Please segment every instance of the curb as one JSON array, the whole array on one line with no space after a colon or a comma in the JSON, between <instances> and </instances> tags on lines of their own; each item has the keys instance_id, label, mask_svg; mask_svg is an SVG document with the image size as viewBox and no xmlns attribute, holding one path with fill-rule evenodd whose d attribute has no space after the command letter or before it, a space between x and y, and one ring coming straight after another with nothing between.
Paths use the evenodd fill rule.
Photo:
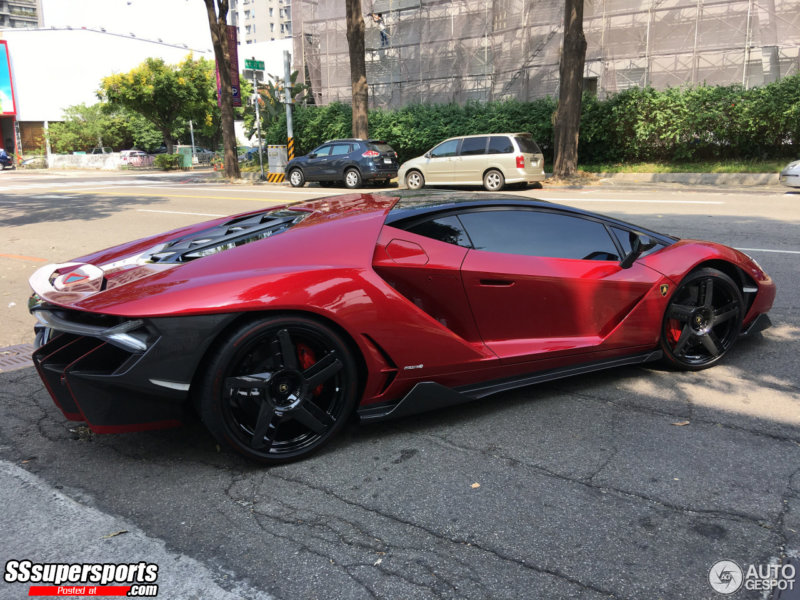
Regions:
<instances>
[{"instance_id":1,"label":"curb","mask_svg":"<svg viewBox=\"0 0 800 600\"><path fill-rule=\"evenodd\" d=\"M779 185L779 173L774 173L596 173L601 180L608 180L612 182L635 183L672 183L690 185L752 186Z\"/></svg>"}]
</instances>

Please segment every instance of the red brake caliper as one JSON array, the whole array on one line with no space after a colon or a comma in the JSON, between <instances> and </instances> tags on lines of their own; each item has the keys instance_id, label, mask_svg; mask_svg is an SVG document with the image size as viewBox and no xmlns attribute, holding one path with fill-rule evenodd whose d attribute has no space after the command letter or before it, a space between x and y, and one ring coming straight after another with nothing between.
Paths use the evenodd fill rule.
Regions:
<instances>
[{"instance_id":1,"label":"red brake caliper","mask_svg":"<svg viewBox=\"0 0 800 600\"><path fill-rule=\"evenodd\" d=\"M305 371L317 362L316 356L311 348L305 344L301 343L297 343L297 355L299 363L303 371ZM322 383L313 390L313 396L318 396L321 394L323 387Z\"/></svg>"},{"instance_id":2,"label":"red brake caliper","mask_svg":"<svg viewBox=\"0 0 800 600\"><path fill-rule=\"evenodd\" d=\"M679 321L675 319L670 319L668 325L668 339L673 345L677 343L680 337L682 330L682 328Z\"/></svg>"}]
</instances>

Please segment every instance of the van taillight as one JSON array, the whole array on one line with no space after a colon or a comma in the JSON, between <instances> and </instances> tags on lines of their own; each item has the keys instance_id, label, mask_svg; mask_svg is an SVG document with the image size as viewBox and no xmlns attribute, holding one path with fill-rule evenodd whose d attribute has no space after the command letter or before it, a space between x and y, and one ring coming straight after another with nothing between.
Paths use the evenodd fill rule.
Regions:
<instances>
[{"instance_id":1,"label":"van taillight","mask_svg":"<svg viewBox=\"0 0 800 600\"><path fill-rule=\"evenodd\" d=\"M521 169L526 167L525 166L525 160L523 155L520 155L516 157L516 167Z\"/></svg>"}]
</instances>

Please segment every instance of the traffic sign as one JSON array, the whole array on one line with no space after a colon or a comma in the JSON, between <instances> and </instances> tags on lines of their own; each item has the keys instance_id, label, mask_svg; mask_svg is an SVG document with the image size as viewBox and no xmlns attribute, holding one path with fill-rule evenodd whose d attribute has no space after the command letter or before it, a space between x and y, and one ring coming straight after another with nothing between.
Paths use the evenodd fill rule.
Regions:
<instances>
[{"instance_id":1,"label":"traffic sign","mask_svg":"<svg viewBox=\"0 0 800 600\"><path fill-rule=\"evenodd\" d=\"M245 69L260 70L262 71L265 70L265 65L264 61L260 61L253 59L245 59L244 63Z\"/></svg>"}]
</instances>

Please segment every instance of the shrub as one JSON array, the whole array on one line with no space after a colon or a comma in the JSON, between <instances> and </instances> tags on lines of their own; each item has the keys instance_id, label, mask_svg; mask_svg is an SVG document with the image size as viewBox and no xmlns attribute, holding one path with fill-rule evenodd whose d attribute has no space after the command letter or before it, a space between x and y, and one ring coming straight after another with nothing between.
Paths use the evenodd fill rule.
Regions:
<instances>
[{"instance_id":1,"label":"shrub","mask_svg":"<svg viewBox=\"0 0 800 600\"><path fill-rule=\"evenodd\" d=\"M154 164L158 169L167 170L178 169L181 165L182 157L177 154L168 154L164 153L162 154L157 154L154 160Z\"/></svg>"},{"instance_id":2,"label":"shrub","mask_svg":"<svg viewBox=\"0 0 800 600\"><path fill-rule=\"evenodd\" d=\"M800 154L800 75L794 75L763 87L745 90L740 86L698 86L656 90L652 88L630 88L602 100L589 96L584 96L579 141L579 158L582 163L609 163L625 161L688 161L743 158L775 159ZM422 154L444 139L460 135L508 132L530 132L541 148L548 163L553 161L553 134L552 117L557 105L552 97L528 102L512 100L485 103L449 104L413 104L394 110L373 109L369 113L370 137L386 140L397 152L401 162ZM296 155L306 154L328 139L351 137L351 107L340 102L324 106L296 106L294 113ZM284 115L266 131L266 144L286 144L286 124Z\"/></svg>"}]
</instances>

